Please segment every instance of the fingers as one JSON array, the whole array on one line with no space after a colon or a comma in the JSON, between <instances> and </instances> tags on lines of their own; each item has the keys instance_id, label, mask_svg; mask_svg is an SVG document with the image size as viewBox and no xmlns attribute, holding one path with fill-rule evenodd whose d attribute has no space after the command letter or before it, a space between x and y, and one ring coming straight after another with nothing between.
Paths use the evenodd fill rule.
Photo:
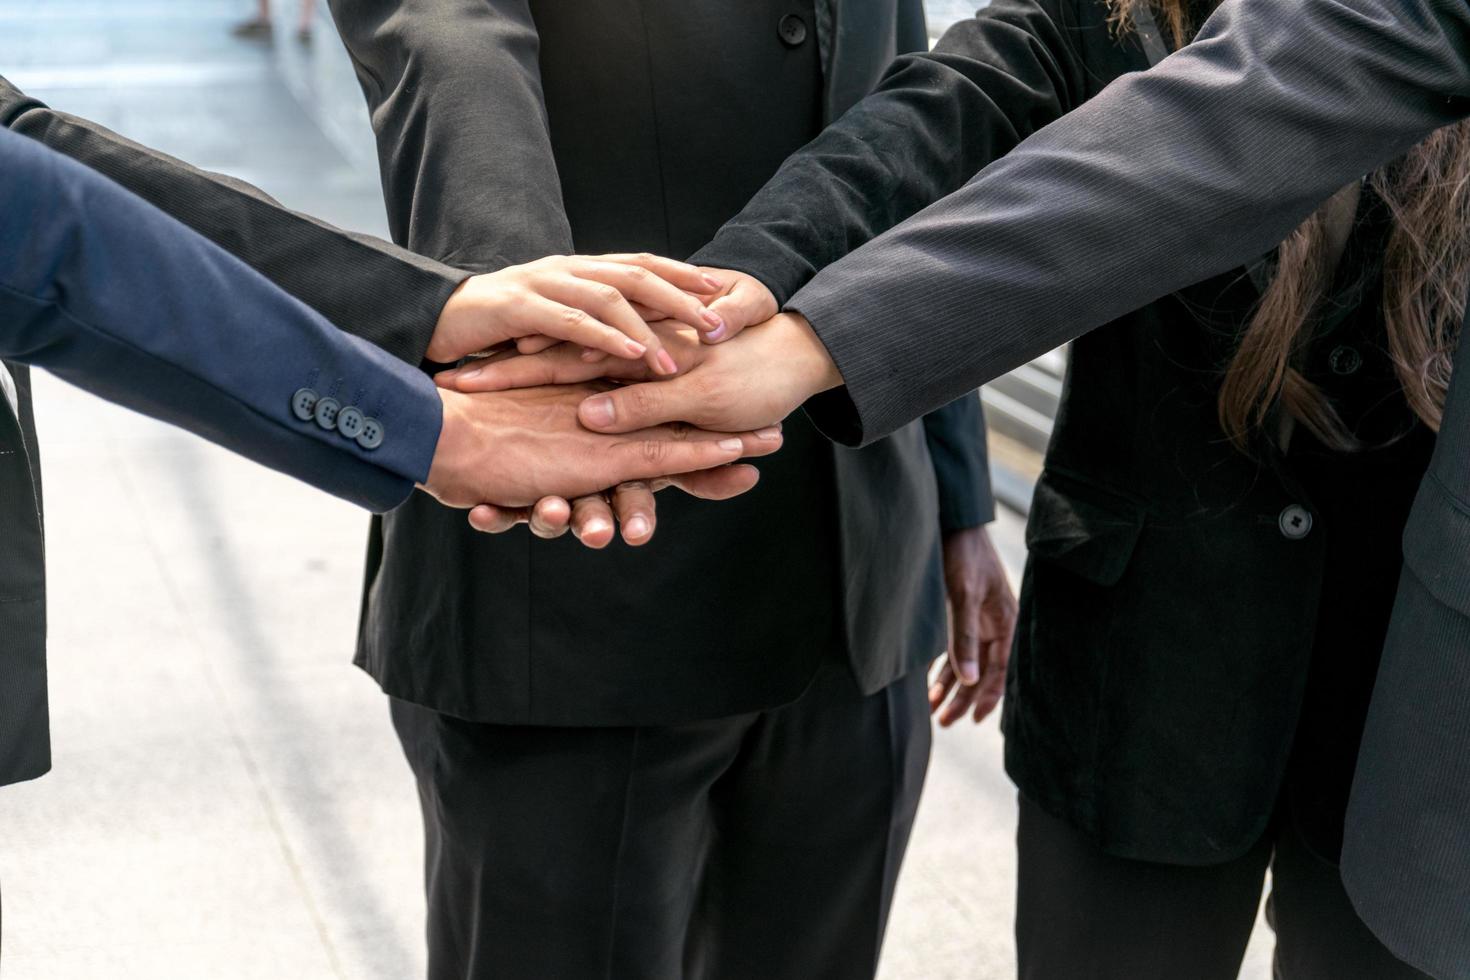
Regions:
<instances>
[{"instance_id":1,"label":"fingers","mask_svg":"<svg viewBox=\"0 0 1470 980\"><path fill-rule=\"evenodd\" d=\"M529 519L529 511L524 508L503 508L492 505L482 504L471 509L468 514L469 523L477 531L494 534L505 532Z\"/></svg>"},{"instance_id":2,"label":"fingers","mask_svg":"<svg viewBox=\"0 0 1470 980\"><path fill-rule=\"evenodd\" d=\"M981 672L981 610L979 598L969 593L958 597L958 602L952 607L952 634L950 648L950 661L953 665L961 683L968 687L979 683Z\"/></svg>"},{"instance_id":3,"label":"fingers","mask_svg":"<svg viewBox=\"0 0 1470 980\"><path fill-rule=\"evenodd\" d=\"M698 297L677 286L644 265L627 263L590 261L577 269L578 274L617 290L627 309L641 319L649 319L648 312L656 312L664 315L654 319L673 318L701 331L710 331L723 326L725 322ZM697 269L685 267L692 271L700 285L699 293L709 291Z\"/></svg>"},{"instance_id":4,"label":"fingers","mask_svg":"<svg viewBox=\"0 0 1470 980\"><path fill-rule=\"evenodd\" d=\"M538 334L521 337L515 341L516 350L520 353L525 355L534 354L555 346L561 342L557 338Z\"/></svg>"},{"instance_id":5,"label":"fingers","mask_svg":"<svg viewBox=\"0 0 1470 980\"><path fill-rule=\"evenodd\" d=\"M673 477L661 482L671 485L696 498L710 500L726 500L746 492L754 487L759 480L759 472L756 467L745 464L737 464Z\"/></svg>"},{"instance_id":6,"label":"fingers","mask_svg":"<svg viewBox=\"0 0 1470 980\"><path fill-rule=\"evenodd\" d=\"M615 529L612 509L605 498L600 495L591 495L576 499L571 505L571 522L575 535L582 544L595 550L603 549L612 541Z\"/></svg>"},{"instance_id":7,"label":"fingers","mask_svg":"<svg viewBox=\"0 0 1470 980\"><path fill-rule=\"evenodd\" d=\"M940 669L930 684L928 695L929 708L931 715L936 713L944 703L949 694L959 684L947 656L942 662Z\"/></svg>"},{"instance_id":8,"label":"fingers","mask_svg":"<svg viewBox=\"0 0 1470 980\"><path fill-rule=\"evenodd\" d=\"M619 253L594 256L589 258L641 267L678 288L694 294L708 294L716 292L724 288L728 277L722 274L720 270L706 269L676 260L647 253Z\"/></svg>"},{"instance_id":9,"label":"fingers","mask_svg":"<svg viewBox=\"0 0 1470 980\"><path fill-rule=\"evenodd\" d=\"M578 347L558 343L555 347L535 354L511 357L493 361L480 360L435 375L435 381L441 387L466 393L486 392L558 384L572 384L586 382L615 373L618 366L627 362L613 361L594 364L581 360Z\"/></svg>"},{"instance_id":10,"label":"fingers","mask_svg":"<svg viewBox=\"0 0 1470 980\"><path fill-rule=\"evenodd\" d=\"M768 455L781 447L782 437L779 427L773 426L762 431L734 435L710 432L679 425L670 425L632 433L625 439L612 446L604 461L609 476L605 483L616 484L637 480L651 480L671 474L693 473L734 462L743 457Z\"/></svg>"},{"instance_id":11,"label":"fingers","mask_svg":"<svg viewBox=\"0 0 1470 980\"><path fill-rule=\"evenodd\" d=\"M560 537L566 533L570 526L572 507L565 499L558 497L546 497L538 501L531 510L528 522L531 532L539 538L550 540Z\"/></svg>"},{"instance_id":12,"label":"fingers","mask_svg":"<svg viewBox=\"0 0 1470 980\"><path fill-rule=\"evenodd\" d=\"M623 540L629 545L640 546L652 539L656 522L656 507L652 488L647 481L631 481L619 485L612 493L612 505L622 529Z\"/></svg>"},{"instance_id":13,"label":"fingers","mask_svg":"<svg viewBox=\"0 0 1470 980\"><path fill-rule=\"evenodd\" d=\"M648 323L634 311L616 288L572 276L555 279L543 285L539 295L532 296L522 306L520 312L524 330L625 359L644 359L656 374L669 375L677 372L677 367Z\"/></svg>"},{"instance_id":14,"label":"fingers","mask_svg":"<svg viewBox=\"0 0 1470 980\"><path fill-rule=\"evenodd\" d=\"M710 344L726 341L737 335L747 327L763 322L779 312L774 296L762 283L749 276L739 275L735 283L726 294L709 303L710 311L723 322L714 329L704 333L703 339Z\"/></svg>"}]
</instances>

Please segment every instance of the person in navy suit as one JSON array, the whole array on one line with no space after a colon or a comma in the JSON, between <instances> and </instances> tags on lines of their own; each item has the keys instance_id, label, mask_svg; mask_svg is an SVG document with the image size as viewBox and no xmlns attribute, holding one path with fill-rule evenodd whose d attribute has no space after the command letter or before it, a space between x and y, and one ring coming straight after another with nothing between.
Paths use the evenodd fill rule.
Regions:
<instances>
[{"instance_id":1,"label":"person in navy suit","mask_svg":"<svg viewBox=\"0 0 1470 980\"><path fill-rule=\"evenodd\" d=\"M541 491L592 493L621 483L717 467L780 447L779 432L736 436L662 427L631 441L589 434L576 423L576 390L542 389L525 397L482 399L439 392L427 376L378 347L346 333L239 260L101 175L19 134L0 134L0 337L0 401L0 785L35 778L50 768L46 699L44 587L40 485L26 365L39 366L102 397L188 429L235 452L376 512L393 509L419 486L452 506L534 500ZM502 340L541 331L524 313L567 284L544 264L513 281L459 276L439 324L471 349L483 346L496 292L508 292L519 318ZM716 496L752 481L734 468L678 480L686 488ZM376 260L382 272L406 260L384 251ZM568 319L555 312L545 318L548 334Z\"/></svg>"}]
</instances>

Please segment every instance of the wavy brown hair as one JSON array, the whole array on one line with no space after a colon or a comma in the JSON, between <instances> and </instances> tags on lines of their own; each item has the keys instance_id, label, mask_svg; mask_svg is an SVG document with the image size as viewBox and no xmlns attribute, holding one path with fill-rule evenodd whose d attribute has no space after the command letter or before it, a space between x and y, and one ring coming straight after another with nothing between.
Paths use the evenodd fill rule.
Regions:
<instances>
[{"instance_id":1,"label":"wavy brown hair","mask_svg":"<svg viewBox=\"0 0 1470 980\"><path fill-rule=\"evenodd\" d=\"M1388 350L1410 409L1431 429L1438 431L1470 284L1470 121L1442 128L1400 158L1366 178L1388 209L1393 221L1383 259L1383 307ZM1332 287L1336 257L1329 239L1329 213L1344 202L1335 197L1294 230L1278 247L1276 273L1253 314L1226 369L1218 401L1218 418L1230 442L1243 452L1279 408L1327 446L1347 451L1364 448L1320 388L1304 378L1297 366L1316 329L1316 311ZM1130 29L1134 13L1149 3L1178 47L1193 35L1189 0L1110 0L1116 27Z\"/></svg>"}]
</instances>

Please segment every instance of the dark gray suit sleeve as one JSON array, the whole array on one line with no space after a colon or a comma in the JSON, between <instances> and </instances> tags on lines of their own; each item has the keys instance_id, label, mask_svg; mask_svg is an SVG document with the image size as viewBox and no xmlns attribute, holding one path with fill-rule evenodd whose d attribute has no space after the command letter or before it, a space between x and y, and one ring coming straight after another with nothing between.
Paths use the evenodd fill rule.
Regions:
<instances>
[{"instance_id":1,"label":"dark gray suit sleeve","mask_svg":"<svg viewBox=\"0 0 1470 980\"><path fill-rule=\"evenodd\" d=\"M123 138L94 123L51 109L0 78L0 125L27 136L103 174L228 251L345 330L357 334L410 364L419 365L445 301L467 274L370 236L345 232L309 216L288 211L258 189L232 178L204 171Z\"/></svg>"},{"instance_id":2,"label":"dark gray suit sleeve","mask_svg":"<svg viewBox=\"0 0 1470 980\"><path fill-rule=\"evenodd\" d=\"M370 109L393 237L413 250L477 272L572 251L571 231L565 214L548 130L539 71L539 40L527 0L331 0L332 14L353 61Z\"/></svg>"},{"instance_id":3,"label":"dark gray suit sleeve","mask_svg":"<svg viewBox=\"0 0 1470 980\"><path fill-rule=\"evenodd\" d=\"M1088 330L1272 247L1333 190L1399 155L1428 133L1470 112L1470 5L1457 0L1225 0L1192 44L1151 71L1125 77L1064 119L1046 128L956 192L818 274L788 305L808 317L844 376L846 387L815 400L808 408L829 435L849 444L867 442Z\"/></svg>"}]
</instances>

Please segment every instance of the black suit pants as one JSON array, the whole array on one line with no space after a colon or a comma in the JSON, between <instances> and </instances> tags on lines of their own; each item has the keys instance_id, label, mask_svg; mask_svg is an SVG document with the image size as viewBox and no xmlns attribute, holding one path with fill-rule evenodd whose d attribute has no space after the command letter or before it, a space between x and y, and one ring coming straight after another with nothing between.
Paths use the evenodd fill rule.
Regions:
<instances>
[{"instance_id":1,"label":"black suit pants","mask_svg":"<svg viewBox=\"0 0 1470 980\"><path fill-rule=\"evenodd\" d=\"M1417 980L1425 975L1396 959L1372 934L1352 909L1336 865L1318 855L1305 841L1290 816L1279 814L1270 831L1243 857L1220 865L1184 866L1130 860L1106 854L1092 840L1022 796L1020 805L1016 933L1020 980L1234 980L1238 972L1256 920L1266 870L1273 872L1266 916L1277 935L1274 975L1280 980Z\"/></svg>"},{"instance_id":2,"label":"black suit pants","mask_svg":"<svg viewBox=\"0 0 1470 980\"><path fill-rule=\"evenodd\" d=\"M468 723L395 699L392 716L418 783L425 820L430 980L675 980L679 978L853 980L874 975L893 890L918 802L931 745L923 671L916 670L876 695L864 698L845 665L825 665L799 700L777 709L725 719L667 727L587 728L522 727Z\"/></svg>"}]
</instances>

